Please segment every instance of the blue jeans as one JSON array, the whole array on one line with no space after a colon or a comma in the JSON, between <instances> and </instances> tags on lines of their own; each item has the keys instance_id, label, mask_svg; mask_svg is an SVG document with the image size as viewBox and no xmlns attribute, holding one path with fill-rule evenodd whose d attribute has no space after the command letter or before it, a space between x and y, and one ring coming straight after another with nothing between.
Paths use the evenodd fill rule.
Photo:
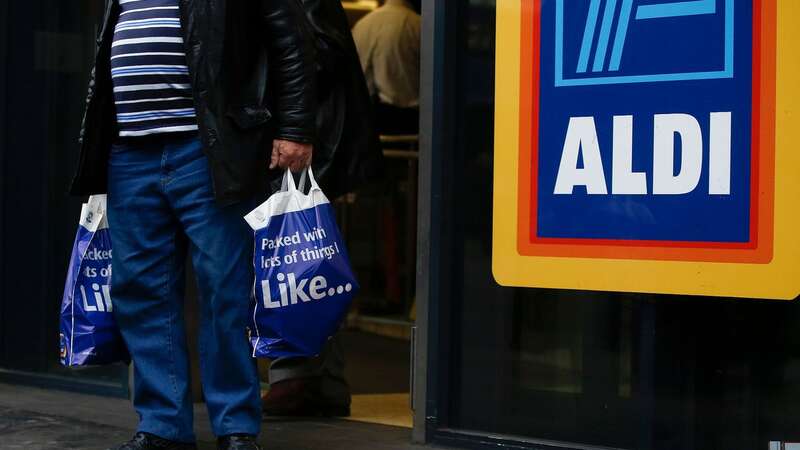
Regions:
<instances>
[{"instance_id":1,"label":"blue jeans","mask_svg":"<svg viewBox=\"0 0 800 450\"><path fill-rule=\"evenodd\" d=\"M186 254L190 251L198 282L200 306L199 354L202 385L214 433L219 436L240 433L258 435L261 421L260 391L256 363L251 356L246 330L253 280L253 234L242 217L254 206L254 202L244 202L227 208L215 205L208 162L197 137L163 137L113 145L109 166L108 213L113 249L111 294L114 304L114 314L134 362L134 406L140 417L139 431L182 442L194 442L192 401L190 395L190 371L183 314Z\"/></svg>"}]
</instances>

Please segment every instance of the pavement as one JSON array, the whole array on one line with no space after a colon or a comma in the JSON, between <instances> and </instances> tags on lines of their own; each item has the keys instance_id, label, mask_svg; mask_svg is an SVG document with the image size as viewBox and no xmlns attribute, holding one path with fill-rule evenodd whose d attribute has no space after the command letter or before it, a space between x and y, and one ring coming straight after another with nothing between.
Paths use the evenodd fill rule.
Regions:
<instances>
[{"instance_id":1,"label":"pavement","mask_svg":"<svg viewBox=\"0 0 800 450\"><path fill-rule=\"evenodd\" d=\"M103 450L128 440L134 432L138 418L127 400L5 384L0 384L0 450L61 450L66 449ZM432 448L410 444L411 430L407 428L361 423L336 419L283 420L270 418L265 420L260 441L265 450L420 450ZM215 450L215 438L211 432L204 405L198 403L195 407L195 426L200 450Z\"/></svg>"}]
</instances>

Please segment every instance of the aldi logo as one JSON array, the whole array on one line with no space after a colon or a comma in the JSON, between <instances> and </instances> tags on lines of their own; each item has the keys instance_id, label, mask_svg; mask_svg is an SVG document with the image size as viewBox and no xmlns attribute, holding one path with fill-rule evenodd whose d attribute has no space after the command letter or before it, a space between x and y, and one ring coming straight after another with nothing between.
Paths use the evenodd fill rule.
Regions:
<instances>
[{"instance_id":1,"label":"aldi logo","mask_svg":"<svg viewBox=\"0 0 800 450\"><path fill-rule=\"evenodd\" d=\"M529 17L524 25L524 48L522 68L523 114L520 167L522 182L520 227L526 231L519 236L519 253L530 255L645 258L664 260L768 263L772 257L771 227L774 144L760 138L774 134L774 109L764 102L774 90L774 70L762 63L764 19L760 12L760 0L691 0L687 1L641 0L527 0Z\"/></svg>"},{"instance_id":2,"label":"aldi logo","mask_svg":"<svg viewBox=\"0 0 800 450\"><path fill-rule=\"evenodd\" d=\"M800 196L797 125L788 120L799 103L797 66L799 3L793 0L498 0L497 74L493 266L496 279L503 285L794 299L800 291L800 263L800 237L795 236L800 216L790 198Z\"/></svg>"},{"instance_id":3,"label":"aldi logo","mask_svg":"<svg viewBox=\"0 0 800 450\"><path fill-rule=\"evenodd\" d=\"M734 77L735 41L739 45L748 45L741 35L752 33L749 26L735 34L734 0L649 1L645 0L555 0L555 76L557 86L570 86L725 79Z\"/></svg>"}]
</instances>

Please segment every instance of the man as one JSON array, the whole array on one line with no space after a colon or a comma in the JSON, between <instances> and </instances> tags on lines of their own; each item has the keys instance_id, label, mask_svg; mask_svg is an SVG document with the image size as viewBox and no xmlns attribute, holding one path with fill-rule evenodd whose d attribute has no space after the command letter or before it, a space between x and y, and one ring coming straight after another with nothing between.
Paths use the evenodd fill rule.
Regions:
<instances>
[{"instance_id":1,"label":"man","mask_svg":"<svg viewBox=\"0 0 800 450\"><path fill-rule=\"evenodd\" d=\"M135 363L133 404L141 420L135 436L117 450L196 449L189 389L189 368L182 312L185 254L190 251L198 281L201 317L199 335L203 392L219 449L256 449L261 417L258 376L245 334L252 282L252 234L241 217L269 194L269 184L283 175L283 169L301 170L311 164L313 147L318 144L319 168L333 192L347 189L369 171L353 152L334 155L332 149L318 143L315 39L298 0L107 0L81 134L79 165L70 191L78 195L108 193L108 215L114 248L112 284L115 317Z\"/></svg>"},{"instance_id":2,"label":"man","mask_svg":"<svg viewBox=\"0 0 800 450\"><path fill-rule=\"evenodd\" d=\"M382 6L371 12L356 23L353 33L362 65L370 91L376 101L376 111L379 131L384 134L417 134L419 117L420 44L421 34L421 18L409 0L384 0Z\"/></svg>"}]
</instances>

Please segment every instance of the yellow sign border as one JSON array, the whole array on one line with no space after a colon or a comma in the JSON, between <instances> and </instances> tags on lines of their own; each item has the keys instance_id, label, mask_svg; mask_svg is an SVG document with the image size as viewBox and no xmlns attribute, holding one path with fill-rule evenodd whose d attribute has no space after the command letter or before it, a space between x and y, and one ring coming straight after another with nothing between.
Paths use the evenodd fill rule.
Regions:
<instances>
[{"instance_id":1,"label":"yellow sign border","mask_svg":"<svg viewBox=\"0 0 800 450\"><path fill-rule=\"evenodd\" d=\"M756 264L523 256L517 248L519 132L520 114L520 39L522 15L521 0L497 0L496 79L493 234L492 272L498 284L506 286L712 296L795 300L800 294L800 172L800 124L796 124L800 99L800 29L800 0L777 0L776 128L775 157L774 252L772 262L765 264Z\"/></svg>"}]
</instances>

